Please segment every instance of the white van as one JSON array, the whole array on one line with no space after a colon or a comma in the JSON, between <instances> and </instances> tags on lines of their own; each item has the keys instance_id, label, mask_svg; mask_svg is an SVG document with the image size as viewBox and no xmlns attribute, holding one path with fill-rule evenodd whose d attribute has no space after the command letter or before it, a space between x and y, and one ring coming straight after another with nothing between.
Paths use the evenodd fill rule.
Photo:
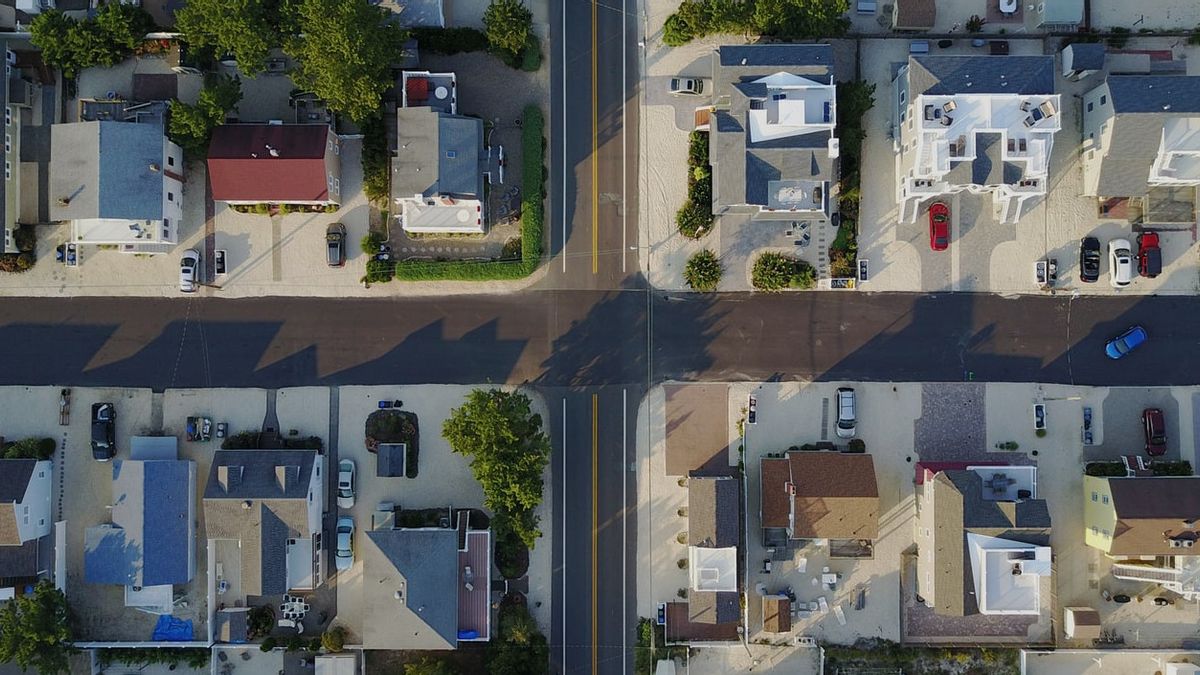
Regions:
<instances>
[{"instance_id":1,"label":"white van","mask_svg":"<svg viewBox=\"0 0 1200 675\"><path fill-rule=\"evenodd\" d=\"M849 439L854 437L856 433L856 399L855 390L851 388L838 388L836 394L837 423L836 434L839 438Z\"/></svg>"}]
</instances>

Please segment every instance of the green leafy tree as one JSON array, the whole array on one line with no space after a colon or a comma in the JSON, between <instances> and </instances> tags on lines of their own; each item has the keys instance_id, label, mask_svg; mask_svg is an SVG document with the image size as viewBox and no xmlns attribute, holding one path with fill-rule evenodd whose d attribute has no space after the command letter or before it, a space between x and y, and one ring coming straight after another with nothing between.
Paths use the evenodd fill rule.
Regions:
<instances>
[{"instance_id":1,"label":"green leafy tree","mask_svg":"<svg viewBox=\"0 0 1200 675\"><path fill-rule=\"evenodd\" d=\"M335 626L321 635L320 644L328 651L332 653L340 652L344 649L345 633L345 629L340 626Z\"/></svg>"},{"instance_id":2,"label":"green leafy tree","mask_svg":"<svg viewBox=\"0 0 1200 675\"><path fill-rule=\"evenodd\" d=\"M754 24L761 33L793 39L836 36L844 34L850 24L844 16L849 9L849 0L772 0L768 2L757 2L754 6Z\"/></svg>"},{"instance_id":3,"label":"green leafy tree","mask_svg":"<svg viewBox=\"0 0 1200 675\"><path fill-rule=\"evenodd\" d=\"M406 664L403 671L403 675L457 675L458 671L445 661L436 660L429 657L424 657L417 662Z\"/></svg>"},{"instance_id":4,"label":"green leafy tree","mask_svg":"<svg viewBox=\"0 0 1200 675\"><path fill-rule=\"evenodd\" d=\"M477 389L470 393L465 404L453 411L443 426L443 434L454 452L470 457L472 472L483 488L486 506L494 513L493 524L497 529L515 534L531 549L541 534L538 528L538 518L533 512L541 503L543 496L543 472L549 461L550 446L549 439L542 429L542 418L530 410L531 400L524 394L493 389L489 390Z\"/></svg>"},{"instance_id":5,"label":"green leafy tree","mask_svg":"<svg viewBox=\"0 0 1200 675\"><path fill-rule=\"evenodd\" d=\"M189 0L176 14L176 28L185 35L189 44L198 47L213 47L224 53L233 54L241 71L248 75L255 75L265 70L266 61L271 47L279 43L277 4L267 0Z\"/></svg>"},{"instance_id":6,"label":"green leafy tree","mask_svg":"<svg viewBox=\"0 0 1200 675\"><path fill-rule=\"evenodd\" d=\"M0 606L0 662L12 662L25 669L33 669L44 675L69 672L68 657L72 650L72 638L68 620L68 608L65 595L48 580L43 580L36 585L32 594L19 596Z\"/></svg>"},{"instance_id":7,"label":"green leafy tree","mask_svg":"<svg viewBox=\"0 0 1200 675\"><path fill-rule=\"evenodd\" d=\"M722 276L722 267L716 254L711 249L705 249L696 253L688 259L684 272L684 279L692 289L704 292L716 290Z\"/></svg>"},{"instance_id":8,"label":"green leafy tree","mask_svg":"<svg viewBox=\"0 0 1200 675\"><path fill-rule=\"evenodd\" d=\"M520 54L532 38L532 13L521 0L493 0L484 12L483 21L488 40L493 49L501 50L513 55Z\"/></svg>"},{"instance_id":9,"label":"green leafy tree","mask_svg":"<svg viewBox=\"0 0 1200 675\"><path fill-rule=\"evenodd\" d=\"M519 605L508 605L501 608L498 619L498 639L492 641L488 651L487 668L490 675L545 675L549 669L549 649L545 636L541 634L535 622L526 607Z\"/></svg>"},{"instance_id":10,"label":"green leafy tree","mask_svg":"<svg viewBox=\"0 0 1200 675\"><path fill-rule=\"evenodd\" d=\"M77 64L74 60L74 54L69 45L68 37L73 26L77 24L76 20L67 16L59 9L50 9L37 14L30 24L31 42L41 50L43 60L47 65L60 70L68 77L73 77L77 72Z\"/></svg>"},{"instance_id":11,"label":"green leafy tree","mask_svg":"<svg viewBox=\"0 0 1200 675\"><path fill-rule=\"evenodd\" d=\"M394 84L391 72L392 59L399 53L406 34L399 26L390 21L386 11L361 0L301 0L298 10L298 24L301 35L288 41L287 50L301 64L292 77L298 87L313 92L328 103L331 108L347 115L357 123L378 114L383 93Z\"/></svg>"},{"instance_id":12,"label":"green leafy tree","mask_svg":"<svg viewBox=\"0 0 1200 675\"><path fill-rule=\"evenodd\" d=\"M95 16L95 22L111 44L120 46L127 50L131 51L144 41L146 35L156 28L151 16L139 5L116 1L111 1L100 7Z\"/></svg>"},{"instance_id":13,"label":"green leafy tree","mask_svg":"<svg viewBox=\"0 0 1200 675\"><path fill-rule=\"evenodd\" d=\"M73 54L72 59L77 66L78 71L97 66L110 67L120 62L124 57L126 52L122 46L113 42L108 34L99 24L92 20L72 24L67 36L68 47Z\"/></svg>"},{"instance_id":14,"label":"green leafy tree","mask_svg":"<svg viewBox=\"0 0 1200 675\"><path fill-rule=\"evenodd\" d=\"M234 109L241 98L241 90L240 81L226 76L222 76L208 84L202 89L195 105L186 104L176 100L171 102L168 129L168 136L185 151L188 156L194 159L206 156L212 129L223 122L228 111Z\"/></svg>"}]
</instances>

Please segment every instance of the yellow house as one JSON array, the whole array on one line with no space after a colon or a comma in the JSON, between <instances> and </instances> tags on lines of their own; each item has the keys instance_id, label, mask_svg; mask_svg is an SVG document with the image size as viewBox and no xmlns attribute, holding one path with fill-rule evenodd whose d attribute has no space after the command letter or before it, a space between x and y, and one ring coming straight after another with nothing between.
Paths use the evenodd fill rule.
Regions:
<instances>
[{"instance_id":1,"label":"yellow house","mask_svg":"<svg viewBox=\"0 0 1200 675\"><path fill-rule=\"evenodd\" d=\"M1116 509L1112 502L1112 492L1109 485L1110 478L1102 477L1084 476L1084 508L1085 544L1109 554L1113 539L1112 534L1116 527L1117 517Z\"/></svg>"}]
</instances>

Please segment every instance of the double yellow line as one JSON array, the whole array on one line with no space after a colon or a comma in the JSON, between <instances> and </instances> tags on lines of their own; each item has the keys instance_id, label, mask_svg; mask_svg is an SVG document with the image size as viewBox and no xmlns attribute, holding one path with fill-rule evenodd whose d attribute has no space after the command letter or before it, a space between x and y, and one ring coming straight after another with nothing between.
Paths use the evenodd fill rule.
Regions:
<instances>
[{"instance_id":1,"label":"double yellow line","mask_svg":"<svg viewBox=\"0 0 1200 675\"><path fill-rule=\"evenodd\" d=\"M591 200L592 232L592 272L595 276L598 272L598 209L599 201L598 168L598 89L597 85L598 73L598 60L597 1L593 0L591 6L591 51L592 61L591 65L592 111L592 150L591 154L592 190Z\"/></svg>"},{"instance_id":2,"label":"double yellow line","mask_svg":"<svg viewBox=\"0 0 1200 675\"><path fill-rule=\"evenodd\" d=\"M592 615L591 638L591 668L593 675L597 674L597 653L598 643L597 639L598 619L598 463L598 394L592 394L592 455L591 459L592 481L592 543L591 547L592 559L591 589Z\"/></svg>"}]
</instances>

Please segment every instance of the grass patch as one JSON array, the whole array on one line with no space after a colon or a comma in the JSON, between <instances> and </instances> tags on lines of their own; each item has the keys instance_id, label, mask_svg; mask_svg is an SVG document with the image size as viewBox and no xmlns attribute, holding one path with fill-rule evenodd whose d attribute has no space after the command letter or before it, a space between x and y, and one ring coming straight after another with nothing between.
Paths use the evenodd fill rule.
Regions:
<instances>
[{"instance_id":1,"label":"grass patch","mask_svg":"<svg viewBox=\"0 0 1200 675\"><path fill-rule=\"evenodd\" d=\"M536 105L529 105L524 109L522 128L522 202L520 260L507 259L507 252L499 260L404 260L389 266L397 279L408 281L431 280L454 280L477 281L521 279L535 271L542 259L544 228L545 152L544 119L542 112Z\"/></svg>"}]
</instances>

